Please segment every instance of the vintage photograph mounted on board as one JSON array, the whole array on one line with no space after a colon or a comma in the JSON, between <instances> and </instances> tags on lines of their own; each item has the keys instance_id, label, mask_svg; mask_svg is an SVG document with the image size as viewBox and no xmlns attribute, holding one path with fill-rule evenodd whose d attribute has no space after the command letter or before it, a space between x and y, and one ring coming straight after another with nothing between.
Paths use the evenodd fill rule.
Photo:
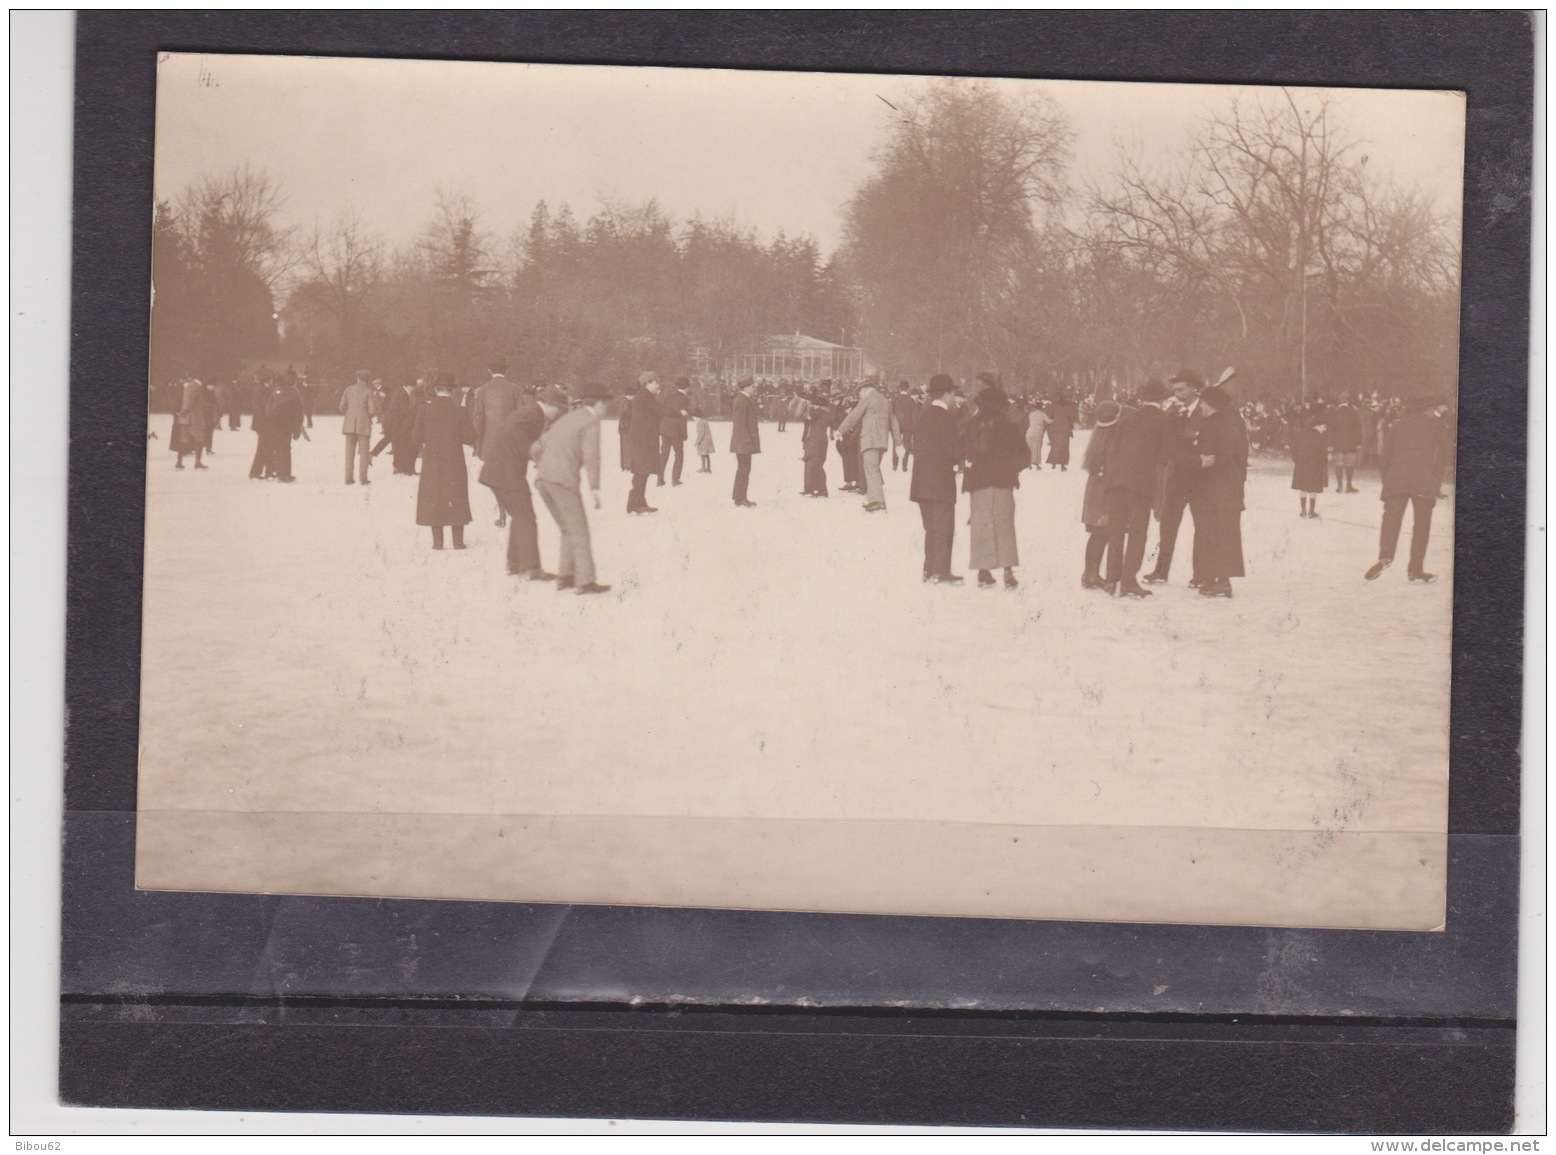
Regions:
<instances>
[{"instance_id":1,"label":"vintage photograph mounted on board","mask_svg":"<svg viewBox=\"0 0 1556 1155\"><path fill-rule=\"evenodd\" d=\"M158 65L137 848L139 888L1027 918L1434 930L1445 920L1455 435L1457 371L1464 106L1462 93L216 55L165 54Z\"/></svg>"}]
</instances>

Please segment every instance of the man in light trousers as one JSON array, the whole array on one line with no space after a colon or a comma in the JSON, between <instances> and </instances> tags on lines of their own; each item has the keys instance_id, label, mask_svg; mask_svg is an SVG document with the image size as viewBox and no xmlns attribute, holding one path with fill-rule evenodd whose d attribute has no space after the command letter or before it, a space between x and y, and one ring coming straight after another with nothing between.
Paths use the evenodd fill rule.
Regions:
<instances>
[{"instance_id":1,"label":"man in light trousers","mask_svg":"<svg viewBox=\"0 0 1556 1155\"><path fill-rule=\"evenodd\" d=\"M357 371L355 382L343 392L340 403L340 410L344 417L342 429L345 441L345 484L353 485L353 460L357 461L361 485L370 484L368 477L372 424L379 411L378 396L369 384L367 371Z\"/></svg>"},{"instance_id":2,"label":"man in light trousers","mask_svg":"<svg viewBox=\"0 0 1556 1155\"><path fill-rule=\"evenodd\" d=\"M866 486L865 512L882 512L886 510L881 463L893 440L901 441L901 431L889 400L876 386L873 381L863 387L858 402L836 431L840 440L856 427L860 430L860 450Z\"/></svg>"},{"instance_id":3,"label":"man in light trousers","mask_svg":"<svg viewBox=\"0 0 1556 1155\"><path fill-rule=\"evenodd\" d=\"M600 422L610 395L603 386L586 386L579 406L557 419L534 445L530 456L537 462L536 483L544 503L561 531L561 540L557 590L575 589L579 595L605 593L610 587L597 583L587 518L580 487L580 470L588 477L594 510L600 510Z\"/></svg>"}]
</instances>

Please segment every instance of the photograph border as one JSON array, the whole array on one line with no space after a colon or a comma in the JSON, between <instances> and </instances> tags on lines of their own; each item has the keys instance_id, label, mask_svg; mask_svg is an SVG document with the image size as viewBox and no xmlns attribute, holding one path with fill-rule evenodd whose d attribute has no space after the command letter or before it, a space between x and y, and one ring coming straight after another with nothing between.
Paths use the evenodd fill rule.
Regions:
<instances>
[{"instance_id":1,"label":"photograph border","mask_svg":"<svg viewBox=\"0 0 1556 1155\"><path fill-rule=\"evenodd\" d=\"M1523 13L1243 13L1235 24L1213 13L724 13L206 14L93 12L78 15L67 659L66 824L61 1043L61 1097L91 1105L1210 1129L1500 1131L1510 1126L1517 905L1534 35ZM1449 823L1449 925L1444 935L895 918L134 892L133 860L144 495L144 395L124 384L145 378L155 53L175 50L1174 81L1466 89L1468 102L1462 316L1459 431ZM501 945L413 991L361 975L393 974L411 924ZM964 1005L969 971L1037 958L1028 986ZM261 959L283 947L312 964L302 996L259 983ZM1190 992L1160 1012L1136 989L1164 949ZM344 919L355 930L371 966L332 966L328 948ZM698 975L696 961L733 952L749 965ZM856 975L893 961L874 991ZM371 1038L376 1079L356 1077ZM794 1006L805 989L824 993L824 1007ZM127 1055L160 1055L125 1078ZM499 1054L482 1077L474 1056ZM984 1081L949 1076L985 1067ZM516 1066L547 1077L514 1080Z\"/></svg>"}]
</instances>

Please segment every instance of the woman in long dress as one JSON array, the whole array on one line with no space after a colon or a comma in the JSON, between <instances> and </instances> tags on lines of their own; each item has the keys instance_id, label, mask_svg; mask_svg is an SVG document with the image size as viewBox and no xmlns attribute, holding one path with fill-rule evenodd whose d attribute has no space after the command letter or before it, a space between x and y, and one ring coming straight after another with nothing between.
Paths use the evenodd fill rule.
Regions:
<instances>
[{"instance_id":1,"label":"woman in long dress","mask_svg":"<svg viewBox=\"0 0 1556 1155\"><path fill-rule=\"evenodd\" d=\"M1327 424L1323 414L1310 417L1304 429L1292 440L1291 453L1294 463L1291 488L1299 491L1301 507L1300 516L1304 519L1315 519L1319 517L1316 507L1316 497L1327 489L1328 451L1327 436Z\"/></svg>"},{"instance_id":2,"label":"woman in long dress","mask_svg":"<svg viewBox=\"0 0 1556 1155\"><path fill-rule=\"evenodd\" d=\"M1070 444L1074 428L1075 411L1071 402L1062 399L1054 403L1052 421L1047 430L1050 446L1047 460L1051 467L1066 471L1070 458Z\"/></svg>"},{"instance_id":3,"label":"woman in long dress","mask_svg":"<svg viewBox=\"0 0 1556 1155\"><path fill-rule=\"evenodd\" d=\"M973 415L964 432L966 465L963 476L963 491L970 496L970 567L978 570L979 587L994 587L993 569L1003 569L1005 587L1012 590L1019 585L1014 571L1019 562L1016 538L1014 492L1019 486L1019 473L1029 464L1028 449L1023 432L1008 418L1009 401L998 385L990 384L975 398Z\"/></svg>"},{"instance_id":4,"label":"woman in long dress","mask_svg":"<svg viewBox=\"0 0 1556 1155\"><path fill-rule=\"evenodd\" d=\"M175 469L183 470L185 454L194 453L194 469L203 470L208 468L202 461L202 455L207 446L210 433L208 406L203 385L198 379L184 382L180 409L175 416L169 447L176 455Z\"/></svg>"},{"instance_id":5,"label":"woman in long dress","mask_svg":"<svg viewBox=\"0 0 1556 1155\"><path fill-rule=\"evenodd\" d=\"M455 402L452 375L441 372L435 376L433 401L418 409L412 435L413 444L421 451L422 464L417 497L417 524L431 528L433 549L444 549L444 527L451 528L453 549L465 549L464 528L472 519L468 495L468 475L464 447L476 444L476 434L469 411Z\"/></svg>"}]
</instances>

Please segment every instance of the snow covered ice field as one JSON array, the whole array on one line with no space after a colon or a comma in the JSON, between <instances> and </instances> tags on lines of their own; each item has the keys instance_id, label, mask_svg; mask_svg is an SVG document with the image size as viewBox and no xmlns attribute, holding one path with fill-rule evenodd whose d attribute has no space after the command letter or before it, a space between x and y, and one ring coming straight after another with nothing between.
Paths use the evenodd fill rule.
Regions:
<instances>
[{"instance_id":1,"label":"snow covered ice field","mask_svg":"<svg viewBox=\"0 0 1556 1155\"><path fill-rule=\"evenodd\" d=\"M1359 496L1323 495L1319 522L1299 519L1287 460L1255 459L1242 523L1248 572L1232 601L1204 599L1185 586L1191 525L1186 517L1173 582L1138 603L1082 589L1081 470L1025 472L1017 496L1020 590L980 590L967 569L966 498L959 504L955 563L965 587L921 584L922 526L903 473L886 472L889 514L865 516L829 454L830 500L801 497L800 427L764 423L747 510L732 506L728 425L717 425L713 476L688 452L683 487L648 488L657 516L628 517L614 422L603 426L603 510L589 513L603 596L586 598L507 576L493 501L471 460L469 550L436 552L414 518L416 478L394 476L385 452L368 487L344 487L339 418L320 418L294 449L295 485L249 480L254 433L218 431L209 472L174 471L166 415L152 417L148 457L140 789L140 886L674 903L1174 920L1434 925L1446 825L1453 504L1438 503L1427 564L1438 584L1407 584L1408 516L1395 568L1367 584L1381 511L1375 470L1362 474ZM537 499L542 559L556 567L558 531Z\"/></svg>"}]
</instances>

